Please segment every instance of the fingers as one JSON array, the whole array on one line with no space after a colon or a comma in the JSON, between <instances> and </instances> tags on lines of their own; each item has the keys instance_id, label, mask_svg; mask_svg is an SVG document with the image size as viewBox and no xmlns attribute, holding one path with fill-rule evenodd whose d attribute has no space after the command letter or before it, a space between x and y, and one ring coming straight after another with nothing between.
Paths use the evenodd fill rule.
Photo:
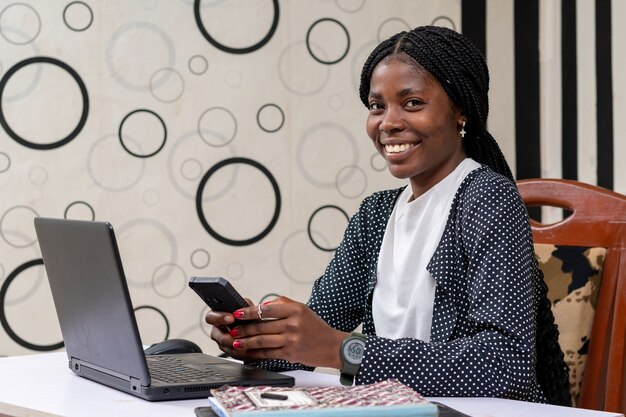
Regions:
<instances>
[{"instance_id":1,"label":"fingers","mask_svg":"<svg viewBox=\"0 0 626 417\"><path fill-rule=\"evenodd\" d=\"M233 337L229 334L228 330L217 326L212 327L210 335L213 340L221 347L223 346L228 347L232 347Z\"/></svg>"},{"instance_id":2,"label":"fingers","mask_svg":"<svg viewBox=\"0 0 626 417\"><path fill-rule=\"evenodd\" d=\"M233 323L234 323L235 319L232 314L228 313L209 310L205 317L205 321L209 324L215 326L224 327Z\"/></svg>"},{"instance_id":3,"label":"fingers","mask_svg":"<svg viewBox=\"0 0 626 417\"><path fill-rule=\"evenodd\" d=\"M229 332L227 328L219 326L214 326L211 330L211 339L215 341L221 351L225 353L229 356L236 359L243 360L256 360L261 356L250 356L246 349L235 349L233 346L235 339Z\"/></svg>"},{"instance_id":4,"label":"fingers","mask_svg":"<svg viewBox=\"0 0 626 417\"><path fill-rule=\"evenodd\" d=\"M265 350L278 349L282 347L284 342L284 337L280 335L270 335L264 334L251 337L234 339L232 346L236 351L247 351L248 354L252 354L258 350Z\"/></svg>"},{"instance_id":5,"label":"fingers","mask_svg":"<svg viewBox=\"0 0 626 417\"><path fill-rule=\"evenodd\" d=\"M269 359L281 359L290 360L292 348L288 348L298 340L297 331L290 333L301 321L302 314L311 311L306 305L294 301L286 297L279 297L273 300L255 306L248 300L250 306L239 309L231 314L223 312L209 311L206 315L205 319L207 323L212 325L211 337L223 352L234 358Z\"/></svg>"},{"instance_id":6,"label":"fingers","mask_svg":"<svg viewBox=\"0 0 626 417\"><path fill-rule=\"evenodd\" d=\"M209 324L215 326L225 326L233 324L235 321L235 317L231 313L209 310L205 317L205 321ZM253 308L255 308L251 300L246 298L246 302ZM253 317L249 317L248 320L253 320ZM241 310L246 310L245 308Z\"/></svg>"},{"instance_id":7,"label":"fingers","mask_svg":"<svg viewBox=\"0 0 626 417\"><path fill-rule=\"evenodd\" d=\"M277 353L270 353L272 349L281 345L281 337L278 335L260 335L252 337L244 337L239 336L238 331L254 325L241 325L229 331L225 331L220 327L214 326L211 331L211 337L217 344L220 350L232 357L237 359L246 360L255 359L253 360L272 358L278 358Z\"/></svg>"},{"instance_id":8,"label":"fingers","mask_svg":"<svg viewBox=\"0 0 626 417\"><path fill-rule=\"evenodd\" d=\"M294 314L294 306L302 305L286 297L281 296L274 300L265 302L256 306L252 305L248 307L237 310L232 315L239 320L258 320L277 319L289 317L290 315Z\"/></svg>"},{"instance_id":9,"label":"fingers","mask_svg":"<svg viewBox=\"0 0 626 417\"><path fill-rule=\"evenodd\" d=\"M284 333L286 329L285 323L279 320L268 320L266 321L257 321L247 324L243 324L230 329L229 332L230 336L237 338L249 337L266 334L267 335Z\"/></svg>"}]
</instances>

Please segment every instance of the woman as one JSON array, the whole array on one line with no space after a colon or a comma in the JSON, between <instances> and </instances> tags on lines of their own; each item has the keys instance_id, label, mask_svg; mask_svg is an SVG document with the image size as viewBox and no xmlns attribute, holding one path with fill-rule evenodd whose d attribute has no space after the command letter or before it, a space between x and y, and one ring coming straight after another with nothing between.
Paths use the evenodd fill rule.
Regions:
<instances>
[{"instance_id":1,"label":"woman","mask_svg":"<svg viewBox=\"0 0 626 417\"><path fill-rule=\"evenodd\" d=\"M322 366L340 369L345 381L355 375L358 385L395 377L426 396L492 396L569 405L567 371L557 340L558 334L546 295L547 290L535 258L527 213L519 195L510 170L496 142L486 129L488 106L488 70L480 52L462 35L442 27L419 27L409 32L401 32L378 45L365 62L361 77L360 98L369 111L365 130L395 177L409 180L409 187L378 192L365 199L349 223L342 242L322 277L316 281L307 305L283 297L266 304L238 310L233 315L209 311L206 321L214 326L211 335L225 353L267 368L280 370ZM261 320L229 330L225 327L235 319ZM363 334L351 333L362 324Z\"/></svg>"}]
</instances>

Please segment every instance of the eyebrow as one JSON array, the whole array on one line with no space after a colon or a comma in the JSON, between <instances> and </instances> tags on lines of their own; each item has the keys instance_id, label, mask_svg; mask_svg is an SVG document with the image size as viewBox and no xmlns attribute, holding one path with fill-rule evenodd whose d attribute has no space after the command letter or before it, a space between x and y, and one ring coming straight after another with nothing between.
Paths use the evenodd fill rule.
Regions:
<instances>
[{"instance_id":1,"label":"eyebrow","mask_svg":"<svg viewBox=\"0 0 626 417\"><path fill-rule=\"evenodd\" d=\"M416 94L423 94L423 90L414 88L407 88L400 90L396 95L399 97L404 97L411 94L415 93ZM379 93L370 91L368 97L375 99L381 99L382 95Z\"/></svg>"},{"instance_id":2,"label":"eyebrow","mask_svg":"<svg viewBox=\"0 0 626 417\"><path fill-rule=\"evenodd\" d=\"M406 88L402 90L397 94L399 97L403 97L412 94L423 94L424 92L424 90L423 89L411 88Z\"/></svg>"}]
</instances>

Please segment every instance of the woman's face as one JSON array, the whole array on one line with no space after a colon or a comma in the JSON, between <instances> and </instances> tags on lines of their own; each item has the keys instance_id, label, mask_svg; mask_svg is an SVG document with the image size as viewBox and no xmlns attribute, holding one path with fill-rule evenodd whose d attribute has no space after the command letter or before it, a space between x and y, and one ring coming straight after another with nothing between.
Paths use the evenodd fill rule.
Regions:
<instances>
[{"instance_id":1,"label":"woman's face","mask_svg":"<svg viewBox=\"0 0 626 417\"><path fill-rule=\"evenodd\" d=\"M466 156L460 134L462 116L460 110L455 107L444 90L432 75L400 60L392 58L391 60L383 60L375 67L370 81L369 108L366 129L377 150L385 159L391 174L398 178L410 178L414 197L418 197L451 173Z\"/></svg>"}]
</instances>

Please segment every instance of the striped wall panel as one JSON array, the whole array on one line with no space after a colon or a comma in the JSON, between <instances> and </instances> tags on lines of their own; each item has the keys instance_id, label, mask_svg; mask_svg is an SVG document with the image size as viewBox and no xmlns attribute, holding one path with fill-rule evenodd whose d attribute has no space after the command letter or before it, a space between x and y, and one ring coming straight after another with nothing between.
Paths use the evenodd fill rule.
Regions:
<instances>
[{"instance_id":1,"label":"striped wall panel","mask_svg":"<svg viewBox=\"0 0 626 417\"><path fill-rule=\"evenodd\" d=\"M626 42L626 32L622 21L626 14L626 2L606 0L463 0L461 5L462 31L484 51L491 71L491 110L489 128L500 144L517 178L550 177L574 179L626 193L626 170L620 158L626 155L626 70L626 51L618 47Z\"/></svg>"}]
</instances>

